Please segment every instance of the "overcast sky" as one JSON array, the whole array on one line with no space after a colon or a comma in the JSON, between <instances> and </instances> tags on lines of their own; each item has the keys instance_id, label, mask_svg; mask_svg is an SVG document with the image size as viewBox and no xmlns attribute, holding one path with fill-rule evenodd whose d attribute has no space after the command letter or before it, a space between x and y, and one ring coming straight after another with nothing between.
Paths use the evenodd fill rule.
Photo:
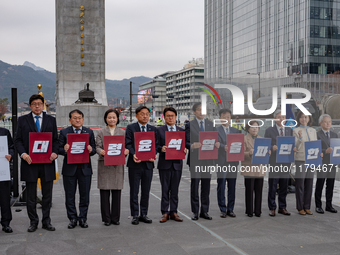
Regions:
<instances>
[{"instance_id":1,"label":"overcast sky","mask_svg":"<svg viewBox=\"0 0 340 255\"><path fill-rule=\"evenodd\" d=\"M151 77L166 71L180 70L191 58L204 58L204 0L106 0L106 79L120 79L143 75ZM0 60L15 65L22 65L26 60L50 71L55 72L56 61L55 54L55 0L2 0L0 4Z\"/></svg>"}]
</instances>

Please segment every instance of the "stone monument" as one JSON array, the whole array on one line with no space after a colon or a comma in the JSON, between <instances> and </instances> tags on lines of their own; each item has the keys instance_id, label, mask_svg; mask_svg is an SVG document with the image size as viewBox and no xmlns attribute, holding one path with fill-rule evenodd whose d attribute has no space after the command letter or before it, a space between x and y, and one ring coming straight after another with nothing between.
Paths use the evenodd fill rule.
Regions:
<instances>
[{"instance_id":1,"label":"stone monument","mask_svg":"<svg viewBox=\"0 0 340 255\"><path fill-rule=\"evenodd\" d=\"M69 112L74 109L79 109L85 114L85 126L103 126L104 122L103 118L104 112L108 109L105 82L105 0L56 0L56 92L55 96L56 102L56 111L57 125L61 127L69 125ZM85 100L80 98L81 91L85 94L91 94L94 100Z\"/></svg>"}]
</instances>

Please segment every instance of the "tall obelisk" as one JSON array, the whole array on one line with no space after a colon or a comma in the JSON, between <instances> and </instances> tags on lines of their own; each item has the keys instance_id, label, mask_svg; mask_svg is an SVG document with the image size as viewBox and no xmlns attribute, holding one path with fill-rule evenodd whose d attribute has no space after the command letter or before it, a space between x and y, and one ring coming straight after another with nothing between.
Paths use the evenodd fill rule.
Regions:
<instances>
[{"instance_id":1,"label":"tall obelisk","mask_svg":"<svg viewBox=\"0 0 340 255\"><path fill-rule=\"evenodd\" d=\"M105 0L56 0L56 71L57 79L55 99L56 99L57 119L58 126L64 126L69 125L68 118L68 113L74 109L79 109L85 113L85 125L95 126L104 124L103 119L104 112L108 108L105 84ZM90 88L94 93L95 98L97 102L74 103L79 99L79 91L86 89L86 83L90 84Z\"/></svg>"}]
</instances>

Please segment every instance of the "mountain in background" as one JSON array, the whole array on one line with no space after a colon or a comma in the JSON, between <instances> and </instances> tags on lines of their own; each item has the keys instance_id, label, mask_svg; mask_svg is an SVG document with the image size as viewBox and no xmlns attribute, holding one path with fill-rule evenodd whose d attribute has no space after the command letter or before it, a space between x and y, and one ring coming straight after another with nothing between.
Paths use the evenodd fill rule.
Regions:
<instances>
[{"instance_id":1,"label":"mountain in background","mask_svg":"<svg viewBox=\"0 0 340 255\"><path fill-rule=\"evenodd\" d=\"M37 84L42 84L42 91L46 100L55 101L56 78L56 74L48 71L29 62L25 61L24 65L11 65L0 60L0 98L8 98L11 102L11 88L17 88L18 103L28 101L30 95L38 92ZM153 79L143 76L136 77L133 77L129 79L117 80L110 80L106 79L106 91L108 100L115 98L123 99L129 101L130 89L130 81L132 81L132 86L133 94L137 94L139 85ZM133 103L137 103L137 97L133 96Z\"/></svg>"},{"instance_id":2,"label":"mountain in background","mask_svg":"<svg viewBox=\"0 0 340 255\"><path fill-rule=\"evenodd\" d=\"M23 65L23 66L27 66L32 68L33 70L38 71L44 71L46 70L42 68L37 66L30 62L26 61L25 61Z\"/></svg>"}]
</instances>

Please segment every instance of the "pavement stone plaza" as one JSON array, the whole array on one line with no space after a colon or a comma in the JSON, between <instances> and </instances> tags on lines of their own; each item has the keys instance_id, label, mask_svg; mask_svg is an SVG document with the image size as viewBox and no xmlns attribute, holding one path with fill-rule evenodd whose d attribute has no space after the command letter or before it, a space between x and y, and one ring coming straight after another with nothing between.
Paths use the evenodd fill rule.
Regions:
<instances>
[{"instance_id":1,"label":"pavement stone plaza","mask_svg":"<svg viewBox=\"0 0 340 255\"><path fill-rule=\"evenodd\" d=\"M190 176L187 165L184 166L179 196L179 215L184 219L182 223L171 221L161 224L159 220L161 216L160 207L161 188L157 169L155 169L151 188L150 203L148 216L153 220L153 224L146 224L142 222L136 226L131 224L129 204L129 187L126 167L124 188L122 192L122 207L120 225L104 226L101 221L99 191L97 187L97 156L92 157L93 174L88 219L89 229L83 229L78 226L71 230L67 228L68 222L66 214L63 185L61 179L54 185L53 196L53 205L51 211L52 224L56 227L56 232L50 232L42 229L40 223L37 231L33 233L27 233L29 222L25 207L12 207L13 218L11 226L15 232L8 234L0 231L0 255L21 254L73 254L123 254L158 255L163 254L172 255L193 254L197 255L216 254L273 254L277 255L290 254L340 254L340 244L339 240L340 226L340 213L334 214L326 212L322 215L315 213L314 198L312 208L314 215L310 216L300 216L295 208L295 194L287 194L288 211L293 214L289 216L278 215L273 217L268 216L267 197L267 181L265 177L262 205L262 216L249 218L245 214L243 177L239 175L237 180L235 212L238 217L234 218L228 217L224 219L219 217L220 212L217 204L216 187L216 180L212 180L210 199L210 209L209 214L213 217L212 221L201 219L195 222L190 219L191 214L190 205ZM338 180L334 193L334 207L340 212L340 186ZM62 164L62 155L58 160L60 172ZM40 218L41 210L37 209ZM15 211L22 208L20 212Z\"/></svg>"}]
</instances>

